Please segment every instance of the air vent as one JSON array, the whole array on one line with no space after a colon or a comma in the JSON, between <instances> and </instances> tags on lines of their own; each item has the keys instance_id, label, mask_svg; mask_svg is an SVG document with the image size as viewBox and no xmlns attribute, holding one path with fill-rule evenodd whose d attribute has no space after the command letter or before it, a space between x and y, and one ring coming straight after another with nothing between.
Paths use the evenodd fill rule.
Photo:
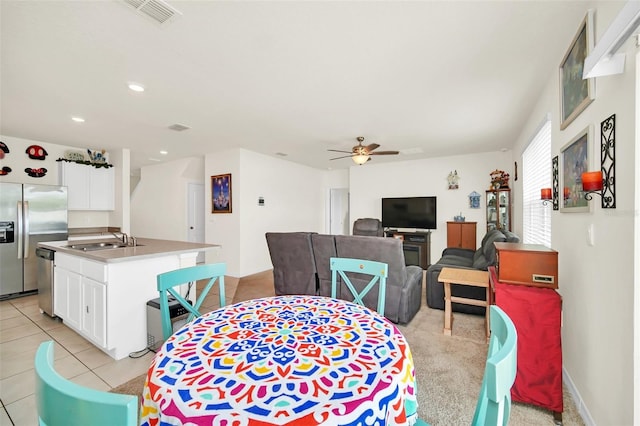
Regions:
<instances>
[{"instance_id":1,"label":"air vent","mask_svg":"<svg viewBox=\"0 0 640 426\"><path fill-rule=\"evenodd\" d=\"M131 6L140 13L147 16L157 22L163 24L171 20L176 16L182 15L182 13L165 2L160 0L122 0L127 4Z\"/></svg>"},{"instance_id":2,"label":"air vent","mask_svg":"<svg viewBox=\"0 0 640 426\"><path fill-rule=\"evenodd\" d=\"M190 127L184 125L178 124L172 124L174 125L170 125L168 128L175 131L182 131L190 129Z\"/></svg>"}]
</instances>

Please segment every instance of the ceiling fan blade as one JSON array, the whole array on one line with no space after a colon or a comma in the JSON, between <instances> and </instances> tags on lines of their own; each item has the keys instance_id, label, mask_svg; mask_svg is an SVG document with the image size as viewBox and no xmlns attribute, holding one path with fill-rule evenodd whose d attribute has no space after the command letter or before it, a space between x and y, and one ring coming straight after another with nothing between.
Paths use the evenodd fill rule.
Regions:
<instances>
[{"instance_id":1,"label":"ceiling fan blade","mask_svg":"<svg viewBox=\"0 0 640 426\"><path fill-rule=\"evenodd\" d=\"M399 151L381 151L377 152L372 152L368 155L395 155L399 154Z\"/></svg>"},{"instance_id":2,"label":"ceiling fan blade","mask_svg":"<svg viewBox=\"0 0 640 426\"><path fill-rule=\"evenodd\" d=\"M352 154L352 151L347 151L331 149L328 149L328 151L332 152L336 152Z\"/></svg>"},{"instance_id":3,"label":"ceiling fan blade","mask_svg":"<svg viewBox=\"0 0 640 426\"><path fill-rule=\"evenodd\" d=\"M378 148L381 145L374 143L368 145L364 148L369 152L370 152Z\"/></svg>"},{"instance_id":4,"label":"ceiling fan blade","mask_svg":"<svg viewBox=\"0 0 640 426\"><path fill-rule=\"evenodd\" d=\"M333 158L331 158L330 161L333 160L335 160L345 158L349 158L353 156L351 155L346 155L348 156L344 156Z\"/></svg>"}]
</instances>

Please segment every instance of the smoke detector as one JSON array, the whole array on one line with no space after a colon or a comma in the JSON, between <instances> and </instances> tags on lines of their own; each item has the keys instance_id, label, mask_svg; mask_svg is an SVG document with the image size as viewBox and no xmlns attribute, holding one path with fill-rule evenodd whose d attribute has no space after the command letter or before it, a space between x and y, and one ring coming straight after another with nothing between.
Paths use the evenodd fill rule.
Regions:
<instances>
[{"instance_id":1,"label":"smoke detector","mask_svg":"<svg viewBox=\"0 0 640 426\"><path fill-rule=\"evenodd\" d=\"M190 127L180 124L176 123L169 126L167 127L170 129L176 131L182 131L190 129Z\"/></svg>"},{"instance_id":2,"label":"smoke detector","mask_svg":"<svg viewBox=\"0 0 640 426\"><path fill-rule=\"evenodd\" d=\"M127 4L135 9L140 13L152 19L160 24L165 24L177 16L181 16L182 13L162 0L122 0Z\"/></svg>"}]
</instances>

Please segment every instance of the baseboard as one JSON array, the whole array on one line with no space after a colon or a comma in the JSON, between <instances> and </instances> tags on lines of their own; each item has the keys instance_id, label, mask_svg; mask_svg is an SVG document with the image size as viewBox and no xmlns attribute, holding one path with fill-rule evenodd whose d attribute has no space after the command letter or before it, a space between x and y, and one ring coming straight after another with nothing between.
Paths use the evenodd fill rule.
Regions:
<instances>
[{"instance_id":1,"label":"baseboard","mask_svg":"<svg viewBox=\"0 0 640 426\"><path fill-rule=\"evenodd\" d=\"M596 426L595 422L591 416L588 409L585 404L580 394L572 380L570 376L563 366L563 381L566 385L570 393L575 404L579 414L583 420L586 426Z\"/></svg>"}]
</instances>

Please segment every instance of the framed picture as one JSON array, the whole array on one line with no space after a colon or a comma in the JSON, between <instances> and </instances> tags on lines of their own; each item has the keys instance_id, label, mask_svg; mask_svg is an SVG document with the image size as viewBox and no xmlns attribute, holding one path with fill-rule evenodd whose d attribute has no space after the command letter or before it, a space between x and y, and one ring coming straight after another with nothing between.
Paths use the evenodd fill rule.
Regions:
<instances>
[{"instance_id":1,"label":"framed picture","mask_svg":"<svg viewBox=\"0 0 640 426\"><path fill-rule=\"evenodd\" d=\"M590 159L591 131L589 126L583 130L573 139L561 149L561 159L562 173L560 197L561 212L589 212L589 202L584 198L584 193L582 187L582 173L589 170Z\"/></svg>"},{"instance_id":2,"label":"framed picture","mask_svg":"<svg viewBox=\"0 0 640 426\"><path fill-rule=\"evenodd\" d=\"M232 196L231 173L211 176L212 206L212 213L232 213Z\"/></svg>"},{"instance_id":3,"label":"framed picture","mask_svg":"<svg viewBox=\"0 0 640 426\"><path fill-rule=\"evenodd\" d=\"M593 11L589 10L581 24L562 61L559 69L560 83L560 129L563 130L595 99L595 78L583 80L583 73L584 61L594 46L593 21Z\"/></svg>"}]
</instances>

